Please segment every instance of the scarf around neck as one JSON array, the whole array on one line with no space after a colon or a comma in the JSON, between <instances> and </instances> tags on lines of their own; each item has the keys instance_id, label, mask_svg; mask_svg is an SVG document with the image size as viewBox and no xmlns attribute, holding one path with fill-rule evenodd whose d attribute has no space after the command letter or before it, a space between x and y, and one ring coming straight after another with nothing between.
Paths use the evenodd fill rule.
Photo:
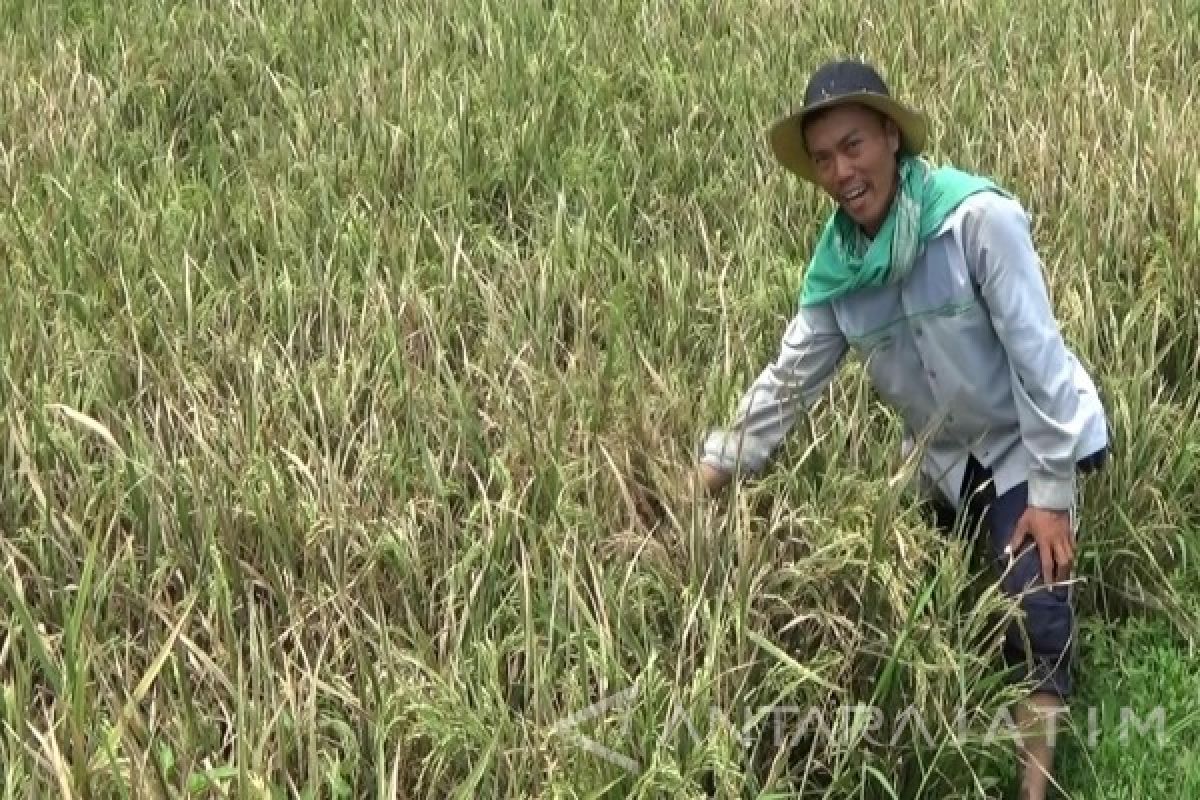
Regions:
<instances>
[{"instance_id":1,"label":"scarf around neck","mask_svg":"<svg viewBox=\"0 0 1200 800\"><path fill-rule=\"evenodd\" d=\"M870 240L842 208L837 208L825 225L805 274L800 302L804 307L824 303L861 288L883 286L901 281L908 275L922 247L963 200L979 192L991 191L1010 196L991 180L950 167L932 168L924 159L907 155L899 163L898 188L887 217L874 239Z\"/></svg>"}]
</instances>

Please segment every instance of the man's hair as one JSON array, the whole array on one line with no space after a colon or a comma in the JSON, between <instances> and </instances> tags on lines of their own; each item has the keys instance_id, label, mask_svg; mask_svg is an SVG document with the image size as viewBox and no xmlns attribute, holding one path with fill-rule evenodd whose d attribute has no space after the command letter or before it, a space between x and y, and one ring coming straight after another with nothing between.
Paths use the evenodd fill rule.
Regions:
<instances>
[{"instance_id":1,"label":"man's hair","mask_svg":"<svg viewBox=\"0 0 1200 800\"><path fill-rule=\"evenodd\" d=\"M839 108L845 108L849 104L844 104L820 109L804 117L801 128L802 133L806 134L809 126L820 119ZM870 106L863 104L853 104L873 114L879 121L882 127L886 127L888 122L893 122L889 116L882 112Z\"/></svg>"},{"instance_id":2,"label":"man's hair","mask_svg":"<svg viewBox=\"0 0 1200 800\"><path fill-rule=\"evenodd\" d=\"M806 137L809 126L838 108L846 108L847 104L820 109L803 118L801 125L801 138L807 150L807 141ZM881 126L886 130L888 123L895 125L899 132L899 126L887 114L864 104L854 104L873 114L879 121ZM907 150L902 139L899 155Z\"/></svg>"}]
</instances>

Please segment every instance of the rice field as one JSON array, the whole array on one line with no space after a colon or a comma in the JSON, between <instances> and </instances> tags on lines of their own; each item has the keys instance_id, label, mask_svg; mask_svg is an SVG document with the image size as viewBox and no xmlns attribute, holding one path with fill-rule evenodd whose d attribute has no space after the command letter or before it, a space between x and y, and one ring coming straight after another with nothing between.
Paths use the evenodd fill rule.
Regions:
<instances>
[{"instance_id":1,"label":"rice field","mask_svg":"<svg viewBox=\"0 0 1200 800\"><path fill-rule=\"evenodd\" d=\"M898 423L851 360L761 479L709 500L692 488L697 446L776 350L829 201L773 163L765 128L799 101L809 71L826 58L851 54L877 63L897 94L933 118L931 159L993 176L1026 204L1065 338L1101 386L1116 449L1108 471L1087 481L1079 552L1082 669L1059 756L1066 793L1077 798L1185 797L1199 787L1200 658L1192 652L1200 589L1194 551L1200 524L1200 59L1200 6L1194 0L919 4L734 2L438 2L188 3L7 0L0 10L0 265L0 795L4 798L926 798L979 797L1012 785L1012 745L999 725L1017 693L995 670L1005 621L1015 614L964 545L932 530L916 502L915 464L900 457Z\"/></svg>"}]
</instances>

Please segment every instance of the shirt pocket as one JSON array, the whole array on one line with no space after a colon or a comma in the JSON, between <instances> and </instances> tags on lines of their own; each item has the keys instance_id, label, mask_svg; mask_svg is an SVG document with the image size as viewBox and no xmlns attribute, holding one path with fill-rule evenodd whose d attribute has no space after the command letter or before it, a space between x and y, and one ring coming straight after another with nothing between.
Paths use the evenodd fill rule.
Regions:
<instances>
[{"instance_id":1,"label":"shirt pocket","mask_svg":"<svg viewBox=\"0 0 1200 800\"><path fill-rule=\"evenodd\" d=\"M862 356L867 374L873 387L883 401L898 411L908 420L919 415L924 401L928 396L928 389L922 384L924 368L910 338L902 326L897 326L895 330L875 340L873 345L863 350Z\"/></svg>"},{"instance_id":2,"label":"shirt pocket","mask_svg":"<svg viewBox=\"0 0 1200 800\"><path fill-rule=\"evenodd\" d=\"M1010 376L1006 354L995 333L986 306L974 299L970 299L953 309L930 317L926 324L927 360L934 364L938 375L937 383L943 397L955 407L954 412L960 424L969 428L985 428L1007 418L1011 399Z\"/></svg>"},{"instance_id":3,"label":"shirt pocket","mask_svg":"<svg viewBox=\"0 0 1200 800\"><path fill-rule=\"evenodd\" d=\"M976 371L1003 354L988 311L978 298L967 298L954 306L936 311L929 319L927 325L932 325L939 341L941 354L965 373Z\"/></svg>"}]
</instances>

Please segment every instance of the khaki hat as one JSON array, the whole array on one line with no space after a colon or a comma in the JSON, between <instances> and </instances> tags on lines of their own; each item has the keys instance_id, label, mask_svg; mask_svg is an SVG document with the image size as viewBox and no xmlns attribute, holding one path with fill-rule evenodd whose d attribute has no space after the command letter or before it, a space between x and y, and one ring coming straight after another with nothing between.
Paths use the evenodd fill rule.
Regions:
<instances>
[{"instance_id":1,"label":"khaki hat","mask_svg":"<svg viewBox=\"0 0 1200 800\"><path fill-rule=\"evenodd\" d=\"M776 122L770 129L769 140L774 154L786 168L808 181L816 182L815 170L808 154L803 135L803 121L813 113L839 105L858 104L872 108L890 117L901 130L902 150L914 155L922 152L927 144L928 120L924 114L893 99L885 82L873 66L856 60L839 60L825 63L811 77L805 92L803 107Z\"/></svg>"}]
</instances>

